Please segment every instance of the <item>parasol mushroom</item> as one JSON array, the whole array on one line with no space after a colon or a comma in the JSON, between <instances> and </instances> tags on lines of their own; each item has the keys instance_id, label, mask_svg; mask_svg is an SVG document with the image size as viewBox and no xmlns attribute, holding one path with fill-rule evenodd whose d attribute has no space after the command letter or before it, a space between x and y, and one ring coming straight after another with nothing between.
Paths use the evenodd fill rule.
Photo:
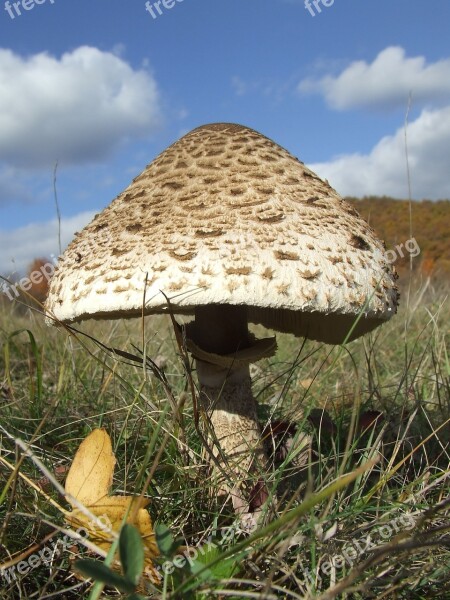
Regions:
<instances>
[{"instance_id":1,"label":"parasol mushroom","mask_svg":"<svg viewBox=\"0 0 450 600\"><path fill-rule=\"evenodd\" d=\"M195 317L185 330L187 348L196 360L201 404L209 417L215 455L228 477L218 482L218 489L232 492L236 511L248 511L250 490L268 471L248 365L276 352L275 338L257 340L249 333L248 322L261 324L268 328L332 344L353 340L387 321L396 311L398 297L394 273L384 254L384 246L364 220L330 186L279 145L254 130L237 124L217 123L196 128L160 154L142 173L72 241L61 258L51 284L46 306L48 323L69 322L90 318L108 319L168 312L168 299L172 313Z\"/></svg>"}]
</instances>

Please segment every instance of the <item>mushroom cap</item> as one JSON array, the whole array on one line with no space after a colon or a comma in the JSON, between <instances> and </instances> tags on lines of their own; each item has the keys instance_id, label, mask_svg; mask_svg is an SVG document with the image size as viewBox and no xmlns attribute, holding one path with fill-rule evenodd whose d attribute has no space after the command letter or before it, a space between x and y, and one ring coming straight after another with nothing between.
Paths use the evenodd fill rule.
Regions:
<instances>
[{"instance_id":1,"label":"mushroom cap","mask_svg":"<svg viewBox=\"0 0 450 600\"><path fill-rule=\"evenodd\" d=\"M174 314L193 314L195 307L210 304L247 305L249 321L277 330L329 343L338 343L361 336L388 319L396 312L397 302L396 274L385 257L383 244L364 220L334 189L283 148L256 131L238 124L216 123L194 129L164 151L107 207L75 237L62 256L51 282L46 307L47 323L77 321L88 318L134 317L147 314L168 312L168 297Z\"/></svg>"}]
</instances>

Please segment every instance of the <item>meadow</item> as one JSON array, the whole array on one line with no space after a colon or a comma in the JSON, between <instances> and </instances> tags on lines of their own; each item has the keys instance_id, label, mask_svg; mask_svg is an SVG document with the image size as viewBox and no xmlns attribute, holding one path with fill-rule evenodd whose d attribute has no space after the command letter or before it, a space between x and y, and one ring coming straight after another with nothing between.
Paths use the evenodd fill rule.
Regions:
<instances>
[{"instance_id":1,"label":"meadow","mask_svg":"<svg viewBox=\"0 0 450 600\"><path fill-rule=\"evenodd\" d=\"M77 558L92 556L91 548L64 519L64 511L70 508L60 489L79 444L95 428L105 428L110 435L117 460L112 487L114 495L142 493L151 500L148 509L154 523L164 524L176 542L160 546L161 556L154 559L162 579L157 584L144 577L138 590L142 597L174 599L183 598L402 599L450 598L450 385L448 284L419 277L403 286L399 314L384 326L344 347L334 347L279 334L277 355L252 366L252 375L273 468L263 475L269 489L277 492L276 514L249 533L234 519L225 498L215 496L205 463L204 440L195 423L192 381L196 381L189 358L179 347L168 315L125 321L86 322L70 329L47 327L38 311L19 310L16 302L0 303L0 598L17 599L127 597L116 589L84 579L72 569ZM111 347L129 354L113 353Z\"/></svg>"}]
</instances>

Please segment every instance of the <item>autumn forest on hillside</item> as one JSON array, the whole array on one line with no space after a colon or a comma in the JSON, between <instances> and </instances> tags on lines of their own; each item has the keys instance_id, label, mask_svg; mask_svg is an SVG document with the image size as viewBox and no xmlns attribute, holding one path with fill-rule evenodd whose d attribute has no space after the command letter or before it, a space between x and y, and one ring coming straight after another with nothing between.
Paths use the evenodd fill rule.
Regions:
<instances>
[{"instance_id":1,"label":"autumn forest on hillside","mask_svg":"<svg viewBox=\"0 0 450 600\"><path fill-rule=\"evenodd\" d=\"M346 198L384 241L388 250L395 250L396 246L414 238L421 252L411 262L413 273L423 275L436 280L450 280L450 200L409 202L408 200L398 200L387 197L370 196L360 199L350 197ZM395 265L400 276L405 276L410 268L410 256L406 251L401 258L400 252L396 252L397 258Z\"/></svg>"}]
</instances>

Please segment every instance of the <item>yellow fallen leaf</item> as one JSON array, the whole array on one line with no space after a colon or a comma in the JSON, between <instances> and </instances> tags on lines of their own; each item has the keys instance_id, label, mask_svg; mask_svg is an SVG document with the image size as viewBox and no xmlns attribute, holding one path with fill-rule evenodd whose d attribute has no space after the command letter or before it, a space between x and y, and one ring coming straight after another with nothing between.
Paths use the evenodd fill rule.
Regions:
<instances>
[{"instance_id":1,"label":"yellow fallen leaf","mask_svg":"<svg viewBox=\"0 0 450 600\"><path fill-rule=\"evenodd\" d=\"M138 528L143 540L145 552L145 573L153 583L159 583L161 578L152 563L152 559L159 554L150 516L145 507L149 504L149 500L140 496L109 496L116 460L113 453L110 437L104 429L96 429L82 442L75 456L67 477L65 488L66 492L74 497L105 525L102 527L76 507L68 496L68 501L73 505L73 511L66 515L67 522L73 527L86 529L88 539L106 552L110 549L113 539L109 531L119 532L122 523L126 522L134 525Z\"/></svg>"},{"instance_id":2,"label":"yellow fallen leaf","mask_svg":"<svg viewBox=\"0 0 450 600\"><path fill-rule=\"evenodd\" d=\"M112 482L116 461L112 448L110 437L104 429L96 429L82 442L77 451L67 477L65 487L66 492L72 495L85 506L93 505L101 498L108 495Z\"/></svg>"}]
</instances>

